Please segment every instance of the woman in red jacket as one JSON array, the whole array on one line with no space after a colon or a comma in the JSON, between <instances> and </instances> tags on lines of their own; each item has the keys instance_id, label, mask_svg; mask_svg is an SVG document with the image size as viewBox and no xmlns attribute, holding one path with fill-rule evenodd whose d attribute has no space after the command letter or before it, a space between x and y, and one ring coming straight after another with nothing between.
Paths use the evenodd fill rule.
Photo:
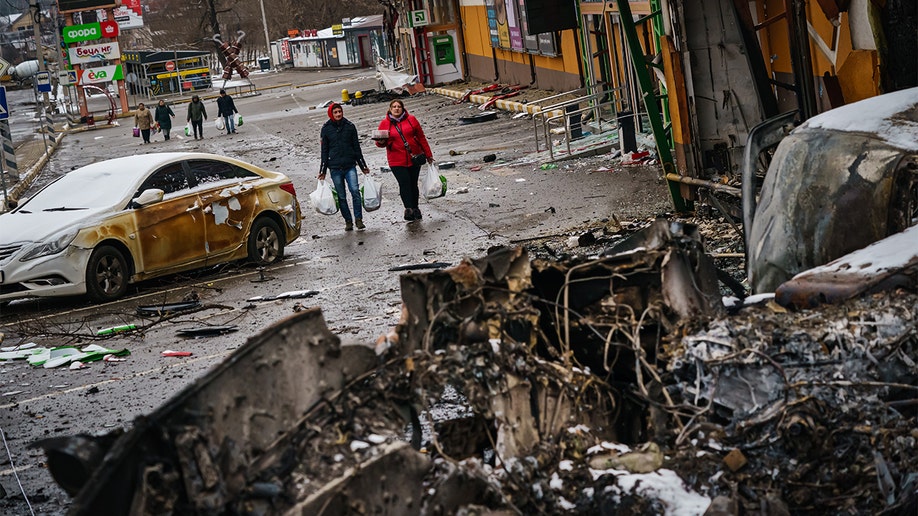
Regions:
<instances>
[{"instance_id":1,"label":"woman in red jacket","mask_svg":"<svg viewBox=\"0 0 918 516\"><path fill-rule=\"evenodd\" d=\"M404 219L408 221L420 220L423 216L418 208L419 194L418 184L421 166L425 163L432 163L433 159L430 147L418 120L407 112L402 101L397 99L390 101L388 113L379 125L380 137L374 137L377 147L386 148L388 164L399 185L399 193L405 209Z\"/></svg>"}]
</instances>

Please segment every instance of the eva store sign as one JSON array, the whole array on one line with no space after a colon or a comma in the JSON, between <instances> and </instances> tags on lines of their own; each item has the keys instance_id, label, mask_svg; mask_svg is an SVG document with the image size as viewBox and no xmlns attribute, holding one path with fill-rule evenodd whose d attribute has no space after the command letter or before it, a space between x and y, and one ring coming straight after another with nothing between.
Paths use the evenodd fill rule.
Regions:
<instances>
[{"instance_id":1,"label":"eva store sign","mask_svg":"<svg viewBox=\"0 0 918 516\"><path fill-rule=\"evenodd\" d=\"M121 64L84 69L79 71L79 84L83 85L88 84L94 84L114 81L123 80L123 73Z\"/></svg>"},{"instance_id":2,"label":"eva store sign","mask_svg":"<svg viewBox=\"0 0 918 516\"><path fill-rule=\"evenodd\" d=\"M62 33L64 42L71 43L85 41L91 41L103 38L116 38L119 34L117 22L113 21L106 21L87 24L75 25L64 27Z\"/></svg>"},{"instance_id":3,"label":"eva store sign","mask_svg":"<svg viewBox=\"0 0 918 516\"><path fill-rule=\"evenodd\" d=\"M108 43L73 47L68 49L71 64L81 63L98 62L117 59L120 59L120 48L117 42Z\"/></svg>"}]
</instances>

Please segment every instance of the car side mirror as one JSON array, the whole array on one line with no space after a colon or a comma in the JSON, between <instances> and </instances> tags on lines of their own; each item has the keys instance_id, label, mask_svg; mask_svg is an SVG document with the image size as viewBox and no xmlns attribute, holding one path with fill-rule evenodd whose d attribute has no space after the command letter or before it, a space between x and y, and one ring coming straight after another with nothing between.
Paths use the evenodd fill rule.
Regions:
<instances>
[{"instance_id":1,"label":"car side mirror","mask_svg":"<svg viewBox=\"0 0 918 516\"><path fill-rule=\"evenodd\" d=\"M164 190L154 188L145 190L133 200L133 205L136 207L142 207L157 203L162 201L164 196Z\"/></svg>"}]
</instances>

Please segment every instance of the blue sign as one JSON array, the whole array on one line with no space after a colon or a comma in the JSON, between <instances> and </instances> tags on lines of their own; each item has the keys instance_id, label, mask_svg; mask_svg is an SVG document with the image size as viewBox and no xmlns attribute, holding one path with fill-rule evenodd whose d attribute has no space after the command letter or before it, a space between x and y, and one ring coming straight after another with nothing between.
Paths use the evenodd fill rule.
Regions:
<instances>
[{"instance_id":1,"label":"blue sign","mask_svg":"<svg viewBox=\"0 0 918 516\"><path fill-rule=\"evenodd\" d=\"M0 85L0 120L4 120L9 118L9 113L7 101L6 96L6 88Z\"/></svg>"},{"instance_id":2,"label":"blue sign","mask_svg":"<svg viewBox=\"0 0 918 516\"><path fill-rule=\"evenodd\" d=\"M50 73L46 71L39 71L35 76L38 91L40 92L47 93L51 92L51 80Z\"/></svg>"}]
</instances>

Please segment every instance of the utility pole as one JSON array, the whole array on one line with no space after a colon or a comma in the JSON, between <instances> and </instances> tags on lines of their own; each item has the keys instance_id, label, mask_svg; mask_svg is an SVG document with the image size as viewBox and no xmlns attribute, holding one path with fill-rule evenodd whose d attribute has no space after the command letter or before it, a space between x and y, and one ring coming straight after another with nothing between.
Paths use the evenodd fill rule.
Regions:
<instances>
[{"instance_id":1,"label":"utility pole","mask_svg":"<svg viewBox=\"0 0 918 516\"><path fill-rule=\"evenodd\" d=\"M260 0L260 4L263 23L264 30L266 41L267 53L269 60L269 62L273 61L272 54L271 56L270 42L267 24L265 15L264 4L264 0ZM273 67L273 63L271 63L272 69Z\"/></svg>"},{"instance_id":2,"label":"utility pole","mask_svg":"<svg viewBox=\"0 0 918 516\"><path fill-rule=\"evenodd\" d=\"M41 30L40 22L41 12L41 7L37 0L31 0L30 5L30 9L32 18L34 39L36 47L36 56L38 63L39 71L43 72L47 71L42 49ZM47 92L43 92L43 105L46 110L49 103L49 97Z\"/></svg>"}]
</instances>

